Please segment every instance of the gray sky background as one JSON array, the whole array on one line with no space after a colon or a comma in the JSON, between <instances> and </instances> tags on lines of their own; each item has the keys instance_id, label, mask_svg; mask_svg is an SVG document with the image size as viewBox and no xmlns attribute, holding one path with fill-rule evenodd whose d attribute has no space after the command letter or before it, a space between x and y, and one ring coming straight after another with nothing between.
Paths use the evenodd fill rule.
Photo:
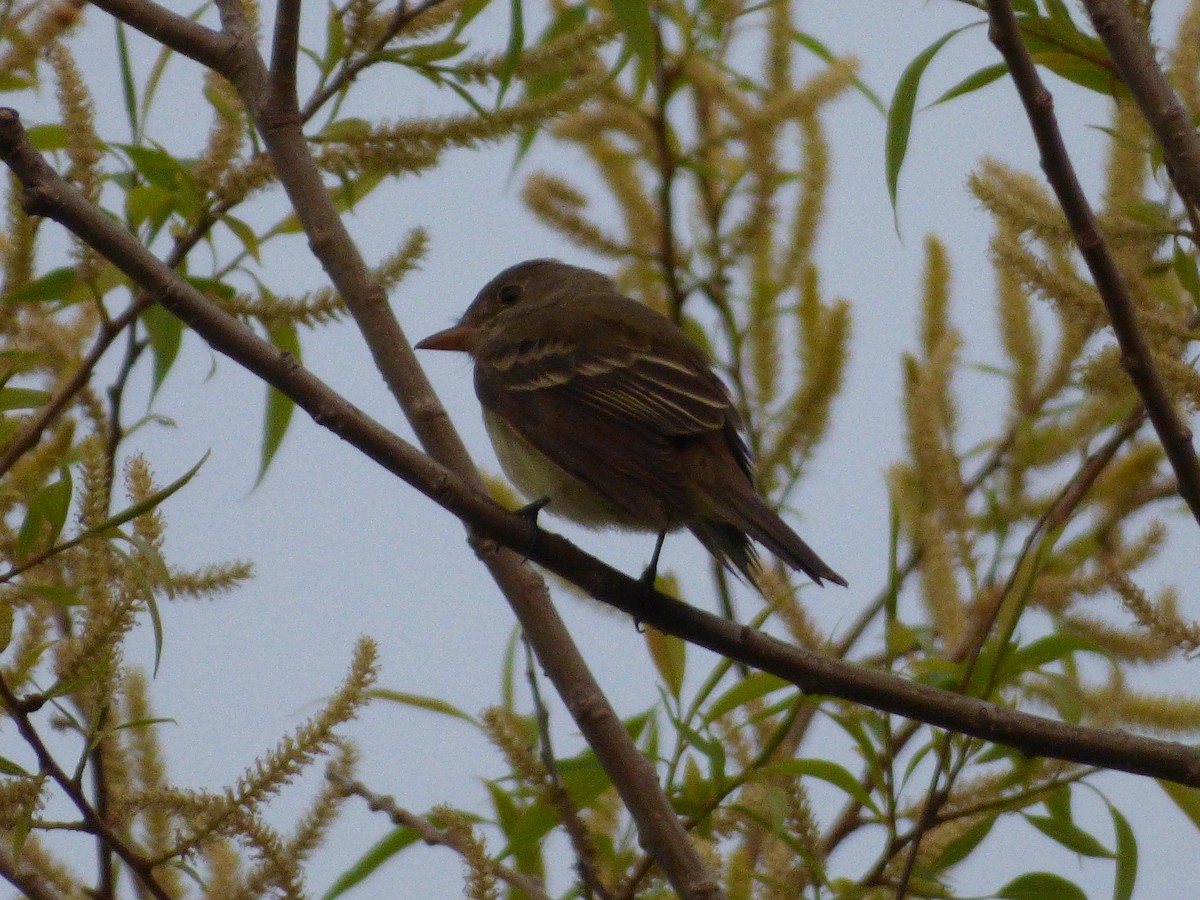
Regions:
<instances>
[{"instance_id":1,"label":"gray sky background","mask_svg":"<svg viewBox=\"0 0 1200 900\"><path fill-rule=\"evenodd\" d=\"M222 357L192 336L153 408L175 418L177 428L144 428L130 444L146 453L163 483L175 479L210 448L213 455L194 482L167 503L168 560L188 566L238 557L255 560L258 576L244 591L213 604L164 603L165 650L156 684L157 714L178 721L160 727L174 775L184 784L212 788L229 782L303 720L342 678L356 636L372 634L382 647L382 687L439 697L472 714L498 701L499 672L514 618L466 545L457 521L299 414L265 483L254 491L265 387ZM965 191L965 175L984 154L1036 171L1033 143L1009 84L1003 80L980 93L918 116L901 188L899 238L883 184L883 118L857 94L847 95L825 120L833 152L834 181L818 256L826 296L847 297L855 304L852 367L827 440L797 496L797 528L852 587L809 591L812 605L831 628L852 619L885 582L889 514L882 473L900 454L899 354L914 346L924 235L938 233L952 251L955 320L967 331L966 363L998 362L987 250L991 223ZM531 219L517 196L522 175L540 167L578 178L575 160L541 140L511 182L512 146L455 154L438 170L379 191L347 218L369 262L378 260L414 225L429 228L433 244L424 265L392 295L393 308L413 341L451 322L493 274L513 262L540 255L591 262ZM444 801L488 813L482 779L503 772L500 758L471 727L421 711L379 703L371 706L351 730L363 753L363 780L414 812ZM862 78L886 100L910 59L950 28L983 18L960 3L814 0L798 3L798 24L836 51L860 57ZM1111 775L1100 781L1141 838L1139 897L1171 896L1196 874L1197 833L1150 781ZM598 678L622 716L640 712L657 699L653 670L632 622L588 601L562 594L559 605ZM1095 898L1112 893L1111 863L1079 862L1016 821L998 829L959 882L964 893L986 894L1017 874L1032 859L1077 881ZM402 434L409 435L351 323L302 335L305 363L359 406ZM409 850L351 896L358 898L450 898L461 894L461 865L451 853L419 846ZM397 67L373 74L354 114L385 119L457 108ZM480 464L495 471L463 356L430 354L427 369ZM351 800L330 844L310 869L309 887L316 895L391 826ZM1051 80L1066 134L1093 195L1098 181L1095 152L1106 111L1089 94ZM125 140L110 21L92 9L86 67L105 80L97 98L106 137ZM208 126L208 110L170 101L172 86L194 91L196 67L174 62L150 134L175 134L180 152L194 152ZM925 100L998 57L980 26L952 41L926 75ZM583 532L549 519L543 522L632 574L641 571L653 539ZM969 433L982 437L1003 416L1002 385L984 375L967 374L960 398ZM270 250L271 264L290 273L282 289L317 287L326 282L300 239ZM667 540L666 569L708 571L703 551L686 535ZM286 823L304 806L321 773L315 772L273 804L272 821ZM502 45L507 33L503 9L470 31L477 47ZM834 860L834 871L854 872L880 836L864 835ZM566 711L554 701L551 712L560 755L579 748ZM130 658L150 661L152 636L145 626L131 640ZM686 596L705 609L716 605L701 577ZM324 4L308 3L309 34L323 28ZM841 799L818 791L818 812L833 816ZM1155 11L1166 22L1181 3L1161 1ZM690 649L694 672L708 667L704 651ZM1182 580L1183 568L1165 568L1163 580ZM1079 804L1108 820L1101 802ZM20 107L27 120L39 118L34 104ZM1108 824L1096 831L1111 843Z\"/></svg>"}]
</instances>

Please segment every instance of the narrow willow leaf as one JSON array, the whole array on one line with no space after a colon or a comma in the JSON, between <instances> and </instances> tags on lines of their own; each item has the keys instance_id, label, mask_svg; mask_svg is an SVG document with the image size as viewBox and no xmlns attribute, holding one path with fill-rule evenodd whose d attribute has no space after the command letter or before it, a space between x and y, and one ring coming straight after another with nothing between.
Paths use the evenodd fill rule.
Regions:
<instances>
[{"instance_id":1,"label":"narrow willow leaf","mask_svg":"<svg viewBox=\"0 0 1200 900\"><path fill-rule=\"evenodd\" d=\"M496 107L500 107L518 63L525 44L523 12L523 0L510 0L510 31L503 64L499 72Z\"/></svg>"},{"instance_id":2,"label":"narrow willow leaf","mask_svg":"<svg viewBox=\"0 0 1200 900\"><path fill-rule=\"evenodd\" d=\"M420 840L420 834L414 829L406 825L396 829L379 841L336 879L334 883L322 896L323 900L333 900L360 883L391 858Z\"/></svg>"},{"instance_id":3,"label":"narrow willow leaf","mask_svg":"<svg viewBox=\"0 0 1200 900\"><path fill-rule=\"evenodd\" d=\"M1069 821L1058 817L1040 816L1025 814L1024 818L1032 825L1048 837L1076 853L1093 858L1114 858L1115 854L1109 850L1093 836Z\"/></svg>"},{"instance_id":4,"label":"narrow willow leaf","mask_svg":"<svg viewBox=\"0 0 1200 900\"><path fill-rule=\"evenodd\" d=\"M65 125L54 123L31 126L25 130L35 149L43 153L57 151L66 149L69 144L69 135Z\"/></svg>"},{"instance_id":5,"label":"narrow willow leaf","mask_svg":"<svg viewBox=\"0 0 1200 900\"><path fill-rule=\"evenodd\" d=\"M369 698L383 700L433 712L468 722L474 725L478 724L472 716L443 700L437 698L380 688L371 688L364 694Z\"/></svg>"},{"instance_id":6,"label":"narrow willow leaf","mask_svg":"<svg viewBox=\"0 0 1200 900\"><path fill-rule=\"evenodd\" d=\"M781 689L794 687L790 683L775 675L764 672L753 672L741 679L737 683L714 701L706 712L703 721L706 725L751 701Z\"/></svg>"},{"instance_id":7,"label":"narrow willow leaf","mask_svg":"<svg viewBox=\"0 0 1200 900\"><path fill-rule=\"evenodd\" d=\"M0 411L36 408L47 402L50 398L49 392L37 389L13 387L0 388Z\"/></svg>"},{"instance_id":8,"label":"narrow willow leaf","mask_svg":"<svg viewBox=\"0 0 1200 900\"><path fill-rule=\"evenodd\" d=\"M62 267L51 271L5 295L3 301L8 303L21 302L38 302L66 300L69 292L78 284L77 273L73 267Z\"/></svg>"},{"instance_id":9,"label":"narrow willow leaf","mask_svg":"<svg viewBox=\"0 0 1200 900\"><path fill-rule=\"evenodd\" d=\"M158 608L154 582L150 580L143 568L127 556L130 568L141 590L151 622L154 647L154 660L152 677L156 677L160 665L164 643L164 632L160 613ZM137 534L130 534L124 536L137 550L143 561L147 563L158 579L160 585L170 586L170 574L164 561L156 548ZM172 594L173 589L167 588Z\"/></svg>"},{"instance_id":10,"label":"narrow willow leaf","mask_svg":"<svg viewBox=\"0 0 1200 900\"><path fill-rule=\"evenodd\" d=\"M1158 784L1167 795L1179 808L1198 830L1200 830L1200 789L1190 787L1167 781L1158 780Z\"/></svg>"},{"instance_id":11,"label":"narrow willow leaf","mask_svg":"<svg viewBox=\"0 0 1200 900\"><path fill-rule=\"evenodd\" d=\"M244 248L256 262L261 262L260 249L260 240L252 227L244 221L227 213L220 219L239 240Z\"/></svg>"},{"instance_id":12,"label":"narrow willow leaf","mask_svg":"<svg viewBox=\"0 0 1200 900\"><path fill-rule=\"evenodd\" d=\"M24 559L33 551L35 546L53 546L61 533L69 509L72 492L72 484L68 475L54 482L44 485L36 491L30 501L15 544L16 559Z\"/></svg>"},{"instance_id":13,"label":"narrow willow leaf","mask_svg":"<svg viewBox=\"0 0 1200 900\"><path fill-rule=\"evenodd\" d=\"M913 59L905 69L898 82L887 115L885 169L888 190L898 231L897 194L898 179L906 154L921 79L929 64L946 43L962 31L974 25L968 25L948 32Z\"/></svg>"},{"instance_id":14,"label":"narrow willow leaf","mask_svg":"<svg viewBox=\"0 0 1200 900\"><path fill-rule=\"evenodd\" d=\"M451 38L456 38L471 21L488 6L491 0L465 0L460 9L459 15L454 27L450 35Z\"/></svg>"},{"instance_id":15,"label":"narrow willow leaf","mask_svg":"<svg viewBox=\"0 0 1200 900\"><path fill-rule=\"evenodd\" d=\"M145 327L153 358L152 397L156 395L177 358L181 346L184 326L182 321L158 304L152 304L142 311L140 318Z\"/></svg>"},{"instance_id":16,"label":"narrow willow leaf","mask_svg":"<svg viewBox=\"0 0 1200 900\"><path fill-rule=\"evenodd\" d=\"M650 12L650 3L645 0L607 0L624 35L627 48L638 61L638 91L639 95L654 68L656 51L654 30Z\"/></svg>"},{"instance_id":17,"label":"narrow willow leaf","mask_svg":"<svg viewBox=\"0 0 1200 900\"><path fill-rule=\"evenodd\" d=\"M827 63L833 63L836 58L834 54L825 44L815 37L807 33L796 31L793 35L793 40ZM877 111L886 116L887 112L887 107L881 98L863 82L858 77L854 77L851 83L860 94L866 98Z\"/></svg>"},{"instance_id":18,"label":"narrow willow leaf","mask_svg":"<svg viewBox=\"0 0 1200 900\"><path fill-rule=\"evenodd\" d=\"M644 631L644 639L656 669L673 698L679 699L682 689L686 666L686 642L676 636L663 633L648 625ZM675 593L669 589L668 593Z\"/></svg>"},{"instance_id":19,"label":"narrow willow leaf","mask_svg":"<svg viewBox=\"0 0 1200 900\"><path fill-rule=\"evenodd\" d=\"M863 806L871 810L877 814L881 814L870 794L850 772L839 764L824 759L788 759L769 764L763 768L764 773L813 777L831 784Z\"/></svg>"},{"instance_id":20,"label":"narrow willow leaf","mask_svg":"<svg viewBox=\"0 0 1200 900\"><path fill-rule=\"evenodd\" d=\"M1004 900L1088 900L1085 892L1073 883L1057 875L1046 872L1035 872L1020 876L1000 889L995 896Z\"/></svg>"},{"instance_id":21,"label":"narrow willow leaf","mask_svg":"<svg viewBox=\"0 0 1200 900\"><path fill-rule=\"evenodd\" d=\"M1135 834L1126 818L1116 807L1109 804L1116 840L1116 870L1114 884L1113 900L1132 900L1137 877L1138 863L1138 848Z\"/></svg>"},{"instance_id":22,"label":"narrow willow leaf","mask_svg":"<svg viewBox=\"0 0 1200 900\"><path fill-rule=\"evenodd\" d=\"M1008 69L1004 62L984 67L971 74L946 91L930 104L927 108L931 108L938 105L976 91L992 83L1007 74Z\"/></svg>"},{"instance_id":23,"label":"narrow willow leaf","mask_svg":"<svg viewBox=\"0 0 1200 900\"><path fill-rule=\"evenodd\" d=\"M268 386L264 421L260 468L255 485L261 484L285 436L293 416L295 405L293 400L273 386ZM300 357L300 344L295 326L289 322L268 329L268 338L272 344L298 361Z\"/></svg>"},{"instance_id":24,"label":"narrow willow leaf","mask_svg":"<svg viewBox=\"0 0 1200 900\"><path fill-rule=\"evenodd\" d=\"M930 864L931 868L936 871L941 871L949 868L960 862L972 853L975 849L989 834L996 821L996 814L991 814L981 819L947 844Z\"/></svg>"},{"instance_id":25,"label":"narrow willow leaf","mask_svg":"<svg viewBox=\"0 0 1200 900\"><path fill-rule=\"evenodd\" d=\"M325 52L320 65L321 75L328 75L340 61L344 59L346 50L344 19L342 11L337 4L330 3L326 26L326 43Z\"/></svg>"},{"instance_id":26,"label":"narrow willow leaf","mask_svg":"<svg viewBox=\"0 0 1200 900\"><path fill-rule=\"evenodd\" d=\"M1195 258L1184 251L1179 242L1175 240L1173 250L1173 257L1172 261L1173 269L1180 283L1192 298L1194 304L1200 307L1200 276Z\"/></svg>"},{"instance_id":27,"label":"narrow willow leaf","mask_svg":"<svg viewBox=\"0 0 1200 900\"><path fill-rule=\"evenodd\" d=\"M133 66L124 23L118 20L115 24L123 96L126 114L130 129L130 134L135 137L140 133L136 84L133 72Z\"/></svg>"}]
</instances>

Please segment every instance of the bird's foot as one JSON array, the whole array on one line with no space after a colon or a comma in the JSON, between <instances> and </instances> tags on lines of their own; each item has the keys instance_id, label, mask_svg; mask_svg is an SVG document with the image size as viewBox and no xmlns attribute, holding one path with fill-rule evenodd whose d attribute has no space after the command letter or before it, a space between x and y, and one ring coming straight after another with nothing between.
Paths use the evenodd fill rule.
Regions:
<instances>
[{"instance_id":1,"label":"bird's foot","mask_svg":"<svg viewBox=\"0 0 1200 900\"><path fill-rule=\"evenodd\" d=\"M527 561L537 544L540 532L538 524L538 518L540 511L548 505L552 499L548 496L544 496L525 505L514 511L515 514L528 522L530 526L531 532L529 543L525 553L525 558Z\"/></svg>"}]
</instances>

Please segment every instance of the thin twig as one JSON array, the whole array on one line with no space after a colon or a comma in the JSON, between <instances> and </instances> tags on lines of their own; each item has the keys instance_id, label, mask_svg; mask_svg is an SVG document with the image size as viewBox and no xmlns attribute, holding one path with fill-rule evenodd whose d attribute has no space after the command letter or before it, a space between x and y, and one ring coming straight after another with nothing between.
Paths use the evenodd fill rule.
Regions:
<instances>
[{"instance_id":1,"label":"thin twig","mask_svg":"<svg viewBox=\"0 0 1200 900\"><path fill-rule=\"evenodd\" d=\"M432 846L445 846L465 857L468 849L450 831L440 828L426 818L399 807L392 796L377 794L360 781L351 779L331 770L327 772L327 778L347 796L358 796L365 800L371 812L384 812L394 825L410 828L417 832L425 843ZM537 879L496 862L489 857L487 861L491 872L496 876L534 900L551 900Z\"/></svg>"},{"instance_id":2,"label":"thin twig","mask_svg":"<svg viewBox=\"0 0 1200 900\"><path fill-rule=\"evenodd\" d=\"M554 753L550 731L549 712L542 698L535 666L535 656L528 640L522 637L522 643L526 652L526 676L530 689L540 736L540 758L546 771L547 789L552 803L557 810L576 856L576 867L581 883L579 889L584 900L598 897L602 900L609 900L611 894L601 880L596 860L596 850L591 836L581 818L563 782Z\"/></svg>"}]
</instances>

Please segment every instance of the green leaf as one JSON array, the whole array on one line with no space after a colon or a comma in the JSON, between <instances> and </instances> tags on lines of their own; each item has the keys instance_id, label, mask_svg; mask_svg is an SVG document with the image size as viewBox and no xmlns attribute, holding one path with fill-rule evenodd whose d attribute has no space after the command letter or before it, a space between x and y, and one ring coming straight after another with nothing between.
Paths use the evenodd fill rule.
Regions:
<instances>
[{"instance_id":1,"label":"green leaf","mask_svg":"<svg viewBox=\"0 0 1200 900\"><path fill-rule=\"evenodd\" d=\"M43 390L14 387L0 388L0 410L28 409L40 407L50 399L50 393Z\"/></svg>"},{"instance_id":2,"label":"green leaf","mask_svg":"<svg viewBox=\"0 0 1200 900\"><path fill-rule=\"evenodd\" d=\"M763 768L763 773L813 777L831 784L865 807L878 814L879 810L870 794L848 770L831 760L815 759L789 759L771 763Z\"/></svg>"},{"instance_id":3,"label":"green leaf","mask_svg":"<svg viewBox=\"0 0 1200 900\"><path fill-rule=\"evenodd\" d=\"M964 832L947 844L929 866L935 871L942 871L956 865L972 853L975 849L989 834L996 821L996 814L982 818L971 826Z\"/></svg>"},{"instance_id":4,"label":"green leaf","mask_svg":"<svg viewBox=\"0 0 1200 900\"><path fill-rule=\"evenodd\" d=\"M392 857L420 840L420 835L414 828L403 826L396 829L379 841L337 879L323 896L323 900L333 900L361 882Z\"/></svg>"},{"instance_id":5,"label":"green leaf","mask_svg":"<svg viewBox=\"0 0 1200 900\"><path fill-rule=\"evenodd\" d=\"M78 283L77 273L73 267L62 267L53 270L11 292L3 298L4 302L38 302L66 300L68 294Z\"/></svg>"},{"instance_id":6,"label":"green leaf","mask_svg":"<svg viewBox=\"0 0 1200 900\"><path fill-rule=\"evenodd\" d=\"M1178 240L1174 241L1172 266L1177 278L1182 286L1192 298L1194 304L1200 307L1200 276L1195 258L1184 251Z\"/></svg>"},{"instance_id":7,"label":"green leaf","mask_svg":"<svg viewBox=\"0 0 1200 900\"><path fill-rule=\"evenodd\" d=\"M706 725L751 701L778 690L793 687L791 683L775 675L764 672L753 672L740 680L712 703L706 712L703 721Z\"/></svg>"},{"instance_id":8,"label":"green leaf","mask_svg":"<svg viewBox=\"0 0 1200 900\"><path fill-rule=\"evenodd\" d=\"M1000 889L995 896L1004 900L1087 900L1087 896L1078 886L1055 874L1044 872L1036 872L1020 876Z\"/></svg>"},{"instance_id":9,"label":"green leaf","mask_svg":"<svg viewBox=\"0 0 1200 900\"><path fill-rule=\"evenodd\" d=\"M118 19L115 23L116 31L116 38L122 85L122 90L126 113L131 135L139 135L138 107L136 85L133 73L133 66L126 31L126 26Z\"/></svg>"},{"instance_id":10,"label":"green leaf","mask_svg":"<svg viewBox=\"0 0 1200 900\"><path fill-rule=\"evenodd\" d=\"M164 633L154 585L149 579L143 579L141 569L135 566L134 571L142 585L147 609L151 622L154 644L154 662L152 674L155 678L160 664L164 639ZM131 534L126 537L138 550L141 557L156 577L158 584L171 596L175 596L169 569L158 550L152 544L136 534Z\"/></svg>"},{"instance_id":11,"label":"green leaf","mask_svg":"<svg viewBox=\"0 0 1200 900\"><path fill-rule=\"evenodd\" d=\"M404 48L399 60L407 65L419 66L441 61L458 55L467 47L467 43L447 39L433 43L422 45L416 45Z\"/></svg>"},{"instance_id":12,"label":"green leaf","mask_svg":"<svg viewBox=\"0 0 1200 900\"><path fill-rule=\"evenodd\" d=\"M268 386L264 421L260 468L255 484L260 484L265 477L272 461L282 442L293 416L295 405L293 400L273 386ZM295 326L291 323L285 323L268 328L268 338L272 344L298 361L300 360L300 344Z\"/></svg>"},{"instance_id":13,"label":"green leaf","mask_svg":"<svg viewBox=\"0 0 1200 900\"><path fill-rule=\"evenodd\" d=\"M344 59L346 51L345 29L342 10L335 3L330 3L326 29L326 43L325 54L320 65L322 76L330 73L340 60Z\"/></svg>"},{"instance_id":14,"label":"green leaf","mask_svg":"<svg viewBox=\"0 0 1200 900\"><path fill-rule=\"evenodd\" d=\"M539 47L556 38L574 31L587 22L588 8L584 3L573 6L568 6L559 13L544 30L539 38ZM525 84L524 99L531 100L544 97L562 88L566 81L567 74L565 70L552 70L526 80ZM521 131L513 166L514 170L525 156L541 130L535 125Z\"/></svg>"},{"instance_id":15,"label":"green leaf","mask_svg":"<svg viewBox=\"0 0 1200 900\"><path fill-rule=\"evenodd\" d=\"M500 69L498 79L499 85L496 104L499 109L512 78L524 47L523 0L510 0L510 32L503 64Z\"/></svg>"},{"instance_id":16,"label":"green leaf","mask_svg":"<svg viewBox=\"0 0 1200 900\"><path fill-rule=\"evenodd\" d=\"M1024 814L1024 818L1042 833L1076 853L1093 858L1114 858L1114 853L1105 847L1096 838L1068 820L1057 817Z\"/></svg>"},{"instance_id":17,"label":"green leaf","mask_svg":"<svg viewBox=\"0 0 1200 900\"><path fill-rule=\"evenodd\" d=\"M1116 840L1116 870L1114 884L1113 900L1133 900L1138 867L1138 848L1135 834L1124 815L1115 807L1109 804Z\"/></svg>"},{"instance_id":18,"label":"green leaf","mask_svg":"<svg viewBox=\"0 0 1200 900\"><path fill-rule=\"evenodd\" d=\"M373 699L384 700L429 711L459 719L473 724L477 724L473 717L447 702L437 698L380 688L373 688L366 691L366 696Z\"/></svg>"},{"instance_id":19,"label":"green leaf","mask_svg":"<svg viewBox=\"0 0 1200 900\"><path fill-rule=\"evenodd\" d=\"M25 130L35 149L44 153L66 149L69 144L69 135L65 126L58 123L31 126Z\"/></svg>"},{"instance_id":20,"label":"green leaf","mask_svg":"<svg viewBox=\"0 0 1200 900\"><path fill-rule=\"evenodd\" d=\"M342 142L351 143L362 140L369 136L372 128L371 124L368 120L358 117L349 117L333 121L326 125L314 139L319 142Z\"/></svg>"},{"instance_id":21,"label":"green leaf","mask_svg":"<svg viewBox=\"0 0 1200 900\"><path fill-rule=\"evenodd\" d=\"M1008 681L1026 672L1040 669L1045 666L1071 656L1078 652L1090 652L1103 655L1103 651L1091 639L1078 635L1060 633L1046 636L1011 652L1005 657L1000 667L999 676L1002 681Z\"/></svg>"},{"instance_id":22,"label":"green leaf","mask_svg":"<svg viewBox=\"0 0 1200 900\"><path fill-rule=\"evenodd\" d=\"M160 504L190 481L208 459L208 451L195 466L178 479L145 499L129 507L104 521L81 532L74 537L60 545L55 546L8 570L0 579L0 583L9 581L21 572L55 554L63 552L91 539L102 536L107 537L119 534L118 529L124 524Z\"/></svg>"},{"instance_id":23,"label":"green leaf","mask_svg":"<svg viewBox=\"0 0 1200 900\"><path fill-rule=\"evenodd\" d=\"M16 777L33 777L31 773L5 757L0 756L0 774Z\"/></svg>"},{"instance_id":24,"label":"green leaf","mask_svg":"<svg viewBox=\"0 0 1200 900\"><path fill-rule=\"evenodd\" d=\"M72 493L72 483L66 470L59 480L43 486L36 491L30 502L16 541L15 552L17 559L25 559L37 544L52 548L60 535L69 510Z\"/></svg>"},{"instance_id":25,"label":"green leaf","mask_svg":"<svg viewBox=\"0 0 1200 900\"><path fill-rule=\"evenodd\" d=\"M930 62L947 42L964 30L975 26L969 25L948 32L913 59L905 69L898 82L887 114L885 168L888 190L898 231L897 190L899 176L906 154L921 79Z\"/></svg>"},{"instance_id":26,"label":"green leaf","mask_svg":"<svg viewBox=\"0 0 1200 900\"><path fill-rule=\"evenodd\" d=\"M827 46L814 36L799 31L793 33L793 40L824 61L830 63L834 62L836 56ZM882 114L887 115L887 109L881 98L863 82L858 77L854 77L852 83L856 90L861 94Z\"/></svg>"},{"instance_id":27,"label":"green leaf","mask_svg":"<svg viewBox=\"0 0 1200 900\"><path fill-rule=\"evenodd\" d=\"M171 191L177 190L182 183L191 181L190 173L182 161L163 150L157 148L124 144L119 146L128 155L136 170L150 183Z\"/></svg>"},{"instance_id":28,"label":"green leaf","mask_svg":"<svg viewBox=\"0 0 1200 900\"><path fill-rule=\"evenodd\" d=\"M239 240L248 254L257 262L261 262L260 251L260 242L258 236L250 225L244 221L229 214L222 216L221 220Z\"/></svg>"},{"instance_id":29,"label":"green leaf","mask_svg":"<svg viewBox=\"0 0 1200 900\"><path fill-rule=\"evenodd\" d=\"M181 320L156 303L143 310L140 317L146 330L153 357L152 397L156 394L166 378L178 355L181 345L184 326Z\"/></svg>"},{"instance_id":30,"label":"green leaf","mask_svg":"<svg viewBox=\"0 0 1200 900\"><path fill-rule=\"evenodd\" d=\"M132 230L136 230L148 223L151 236L157 234L175 209L175 193L158 185L144 183L131 186L125 193L125 213L127 226Z\"/></svg>"},{"instance_id":31,"label":"green leaf","mask_svg":"<svg viewBox=\"0 0 1200 900\"><path fill-rule=\"evenodd\" d=\"M460 9L459 16L450 35L451 38L456 38L470 22L482 12L489 4L492 0L465 0Z\"/></svg>"},{"instance_id":32,"label":"green leaf","mask_svg":"<svg viewBox=\"0 0 1200 900\"><path fill-rule=\"evenodd\" d=\"M673 697L678 700L681 693L686 667L686 642L676 636L663 633L648 625L644 631L644 639L657 671Z\"/></svg>"},{"instance_id":33,"label":"green leaf","mask_svg":"<svg viewBox=\"0 0 1200 900\"><path fill-rule=\"evenodd\" d=\"M0 603L0 653L6 650L11 640L14 626L15 616L14 608L11 602Z\"/></svg>"},{"instance_id":34,"label":"green leaf","mask_svg":"<svg viewBox=\"0 0 1200 900\"><path fill-rule=\"evenodd\" d=\"M638 73L639 85L645 84L654 69L656 53L655 36L648 0L607 0L624 35L627 49L639 59Z\"/></svg>"},{"instance_id":35,"label":"green leaf","mask_svg":"<svg viewBox=\"0 0 1200 900\"><path fill-rule=\"evenodd\" d=\"M1157 780L1159 786L1187 817L1198 830L1200 830L1200 789L1190 787L1167 781Z\"/></svg>"},{"instance_id":36,"label":"green leaf","mask_svg":"<svg viewBox=\"0 0 1200 900\"><path fill-rule=\"evenodd\" d=\"M981 89L1007 74L1008 69L1006 63L998 63L980 69L968 76L946 91L929 105L930 108Z\"/></svg>"}]
</instances>

